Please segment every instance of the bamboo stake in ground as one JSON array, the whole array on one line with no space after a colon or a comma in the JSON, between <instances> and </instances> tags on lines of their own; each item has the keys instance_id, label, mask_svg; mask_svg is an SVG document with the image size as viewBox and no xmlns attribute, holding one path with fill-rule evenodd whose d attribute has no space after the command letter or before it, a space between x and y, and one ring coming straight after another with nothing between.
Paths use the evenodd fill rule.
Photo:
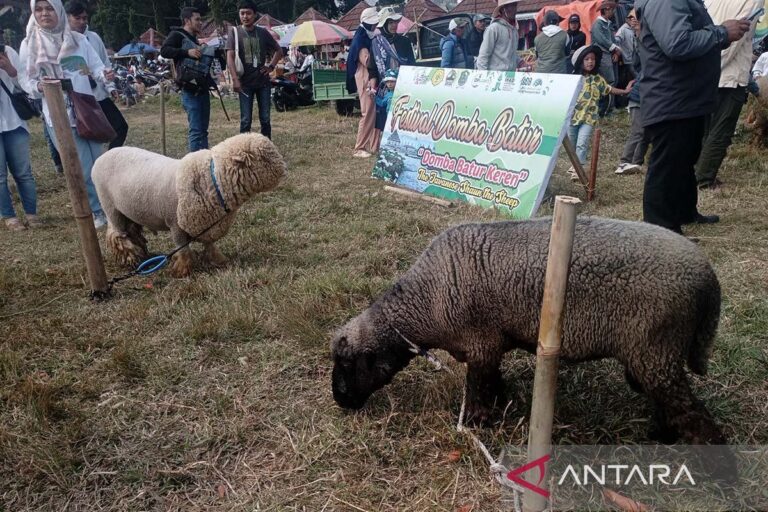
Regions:
<instances>
[{"instance_id":1,"label":"bamboo stake in ground","mask_svg":"<svg viewBox=\"0 0 768 512\"><path fill-rule=\"evenodd\" d=\"M598 166L601 137L601 130L599 128L595 130L592 147L592 156L590 170L589 183L587 190L587 201L593 201L594 197L596 182L597 166Z\"/></svg>"},{"instance_id":2,"label":"bamboo stake in ground","mask_svg":"<svg viewBox=\"0 0 768 512\"><path fill-rule=\"evenodd\" d=\"M96 299L103 299L108 297L108 290L106 273L89 203L80 162L64 100L61 81L43 81L43 91L49 108L49 112L58 144L57 148L61 156L62 164L72 207L79 231L79 235L91 286L91 296Z\"/></svg>"},{"instance_id":3,"label":"bamboo stake in ground","mask_svg":"<svg viewBox=\"0 0 768 512\"><path fill-rule=\"evenodd\" d=\"M167 157L166 136L166 112L165 105L166 101L165 92L165 85L163 81L160 81L161 110L161 132L162 154Z\"/></svg>"},{"instance_id":4,"label":"bamboo stake in ground","mask_svg":"<svg viewBox=\"0 0 768 512\"><path fill-rule=\"evenodd\" d=\"M554 208L541 314L528 445L528 463L535 461L551 453L551 437L562 331L562 322L576 220L576 206L580 201L576 198L557 196ZM526 489L523 505L523 511L543 511L547 504L547 498L533 491ZM539 475L535 470L526 474L526 480L548 492L547 470L548 465L540 464L544 475Z\"/></svg>"},{"instance_id":5,"label":"bamboo stake in ground","mask_svg":"<svg viewBox=\"0 0 768 512\"><path fill-rule=\"evenodd\" d=\"M580 181L586 190L588 186L588 181L586 173L578 157L572 141L566 136L563 140L562 144L573 167Z\"/></svg>"}]
</instances>

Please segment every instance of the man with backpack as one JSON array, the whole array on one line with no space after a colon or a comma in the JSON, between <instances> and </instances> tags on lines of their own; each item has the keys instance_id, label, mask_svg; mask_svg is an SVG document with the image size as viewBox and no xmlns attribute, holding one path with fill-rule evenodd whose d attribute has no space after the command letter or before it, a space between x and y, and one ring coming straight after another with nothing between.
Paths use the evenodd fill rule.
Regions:
<instances>
[{"instance_id":1,"label":"man with backpack","mask_svg":"<svg viewBox=\"0 0 768 512\"><path fill-rule=\"evenodd\" d=\"M209 90L213 84L210 71L214 56L210 48L200 47L197 37L202 27L202 23L200 9L193 7L183 7L180 16L184 27L172 31L166 39L161 49L161 54L164 58L173 59L176 70L176 80L182 91L182 104L187 114L189 126L188 131L188 146L190 152L209 148L208 135L210 116L210 99Z\"/></svg>"},{"instance_id":2,"label":"man with backpack","mask_svg":"<svg viewBox=\"0 0 768 512\"><path fill-rule=\"evenodd\" d=\"M227 62L233 82L233 90L238 93L240 104L240 133L251 132L254 98L258 105L258 112L262 135L271 138L271 84L269 75L282 57L282 50L267 30L256 25L258 14L252 0L241 0L238 5L238 12L242 27L233 27L227 35Z\"/></svg>"}]
</instances>

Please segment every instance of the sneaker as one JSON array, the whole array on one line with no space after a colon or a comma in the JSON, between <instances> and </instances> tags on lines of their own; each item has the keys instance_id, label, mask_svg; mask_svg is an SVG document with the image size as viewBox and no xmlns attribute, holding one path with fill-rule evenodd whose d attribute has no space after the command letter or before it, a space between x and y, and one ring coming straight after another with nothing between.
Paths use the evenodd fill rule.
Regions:
<instances>
[{"instance_id":1,"label":"sneaker","mask_svg":"<svg viewBox=\"0 0 768 512\"><path fill-rule=\"evenodd\" d=\"M615 174L623 175L627 175L634 174L641 172L641 166L636 164L626 163L622 163L614 170Z\"/></svg>"},{"instance_id":2,"label":"sneaker","mask_svg":"<svg viewBox=\"0 0 768 512\"><path fill-rule=\"evenodd\" d=\"M93 214L94 224L95 230L99 230L106 227L108 223L105 213L101 212Z\"/></svg>"},{"instance_id":3,"label":"sneaker","mask_svg":"<svg viewBox=\"0 0 768 512\"><path fill-rule=\"evenodd\" d=\"M55 173L58 175L63 175L64 171L62 166L55 166Z\"/></svg>"},{"instance_id":4,"label":"sneaker","mask_svg":"<svg viewBox=\"0 0 768 512\"><path fill-rule=\"evenodd\" d=\"M26 230L26 226L16 217L9 217L4 220L7 229L11 231L21 231Z\"/></svg>"},{"instance_id":5,"label":"sneaker","mask_svg":"<svg viewBox=\"0 0 768 512\"><path fill-rule=\"evenodd\" d=\"M353 157L360 158L369 158L373 155L367 151L363 150L358 150L353 153Z\"/></svg>"},{"instance_id":6,"label":"sneaker","mask_svg":"<svg viewBox=\"0 0 768 512\"><path fill-rule=\"evenodd\" d=\"M37 215L33 215L29 214L27 215L26 216L26 220L27 224L30 229L34 229L43 227L43 223L42 222Z\"/></svg>"},{"instance_id":7,"label":"sneaker","mask_svg":"<svg viewBox=\"0 0 768 512\"><path fill-rule=\"evenodd\" d=\"M580 180L573 166L571 166L567 171L567 173L572 181L580 181Z\"/></svg>"}]
</instances>

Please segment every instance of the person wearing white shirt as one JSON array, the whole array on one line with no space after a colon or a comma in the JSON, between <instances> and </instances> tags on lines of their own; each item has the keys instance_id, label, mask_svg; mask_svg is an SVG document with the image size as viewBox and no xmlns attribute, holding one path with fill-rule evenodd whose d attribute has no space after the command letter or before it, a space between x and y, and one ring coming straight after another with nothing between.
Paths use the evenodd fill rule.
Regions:
<instances>
[{"instance_id":1,"label":"person wearing white shirt","mask_svg":"<svg viewBox=\"0 0 768 512\"><path fill-rule=\"evenodd\" d=\"M83 35L71 30L61 0L29 0L32 14L28 23L26 38L22 41L19 54L22 68L19 72L19 84L33 97L43 99L43 112L49 128L53 127L50 115L48 103L42 94L44 80L54 78L62 78L70 80L73 90L81 94L94 96L89 78L102 82L113 79L113 73L105 68L95 51ZM91 173L94 162L104 151L103 144L82 138L77 131L73 108L68 105L67 112L82 170L95 227L99 229L106 227L107 221L91 177ZM49 130L54 142L59 147L54 130Z\"/></svg>"},{"instance_id":2,"label":"person wearing white shirt","mask_svg":"<svg viewBox=\"0 0 768 512\"><path fill-rule=\"evenodd\" d=\"M310 48L306 52L305 57L299 70L299 73L302 73L308 70L312 71L312 67L315 61L314 54L314 50Z\"/></svg>"},{"instance_id":3,"label":"person wearing white shirt","mask_svg":"<svg viewBox=\"0 0 768 512\"><path fill-rule=\"evenodd\" d=\"M752 70L752 74L753 78L757 79L759 77L768 75L768 52L762 53L753 66Z\"/></svg>"},{"instance_id":4,"label":"person wearing white shirt","mask_svg":"<svg viewBox=\"0 0 768 512\"><path fill-rule=\"evenodd\" d=\"M110 124L117 134L116 138L109 143L109 149L123 146L128 134L128 124L113 100L117 99L118 95L113 82L102 83L95 81L91 85L96 99ZM71 29L84 35L106 68L111 69L112 65L101 37L95 32L88 30L88 14L85 5L79 1L74 0L67 3L65 8Z\"/></svg>"},{"instance_id":5,"label":"person wearing white shirt","mask_svg":"<svg viewBox=\"0 0 768 512\"><path fill-rule=\"evenodd\" d=\"M28 225L32 227L40 227L36 209L37 204L36 185L31 169L30 140L27 123L20 118L13 106L7 90L13 93L18 84L17 80L18 70L20 66L18 54L9 46L4 46L0 53L0 80L4 87L0 87L0 213L7 228L12 231L20 231L27 228L17 217L7 183L8 171L13 176L23 207Z\"/></svg>"}]
</instances>

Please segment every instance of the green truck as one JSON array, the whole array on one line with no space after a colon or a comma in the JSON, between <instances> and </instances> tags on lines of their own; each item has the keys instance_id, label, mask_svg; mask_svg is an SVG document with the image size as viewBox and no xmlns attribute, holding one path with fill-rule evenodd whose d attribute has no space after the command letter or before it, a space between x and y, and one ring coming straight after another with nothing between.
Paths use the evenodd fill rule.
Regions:
<instances>
[{"instance_id":1,"label":"green truck","mask_svg":"<svg viewBox=\"0 0 768 512\"><path fill-rule=\"evenodd\" d=\"M346 70L326 69L315 68L312 73L313 75L313 92L315 101L333 101L338 114L344 116L348 116L352 114L358 102L358 98L357 94L349 94L346 89Z\"/></svg>"}]
</instances>

